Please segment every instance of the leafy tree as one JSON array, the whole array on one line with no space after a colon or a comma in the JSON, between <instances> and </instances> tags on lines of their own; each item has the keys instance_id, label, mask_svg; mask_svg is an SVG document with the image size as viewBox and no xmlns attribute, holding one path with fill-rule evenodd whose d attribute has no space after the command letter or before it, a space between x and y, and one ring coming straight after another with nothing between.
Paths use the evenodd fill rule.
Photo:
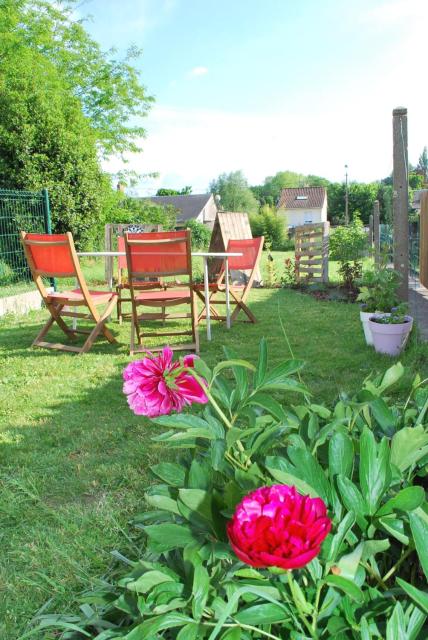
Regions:
<instances>
[{"instance_id":1,"label":"leafy tree","mask_svg":"<svg viewBox=\"0 0 428 640\"><path fill-rule=\"evenodd\" d=\"M113 192L109 207L105 221L110 223L139 224L148 224L161 225L164 230L173 230L176 225L177 209L171 205L165 206L158 205L149 199L128 197L123 192Z\"/></svg>"},{"instance_id":2,"label":"leafy tree","mask_svg":"<svg viewBox=\"0 0 428 640\"><path fill-rule=\"evenodd\" d=\"M190 186L186 186L181 189L182 190L177 190L165 188L161 188L157 190L156 196L169 196L186 195L190 195L192 192L192 187Z\"/></svg>"},{"instance_id":3,"label":"leafy tree","mask_svg":"<svg viewBox=\"0 0 428 640\"><path fill-rule=\"evenodd\" d=\"M250 223L253 237L259 237L263 235L265 237L266 243L273 250L280 250L284 248L285 234L285 227L284 218L277 214L276 210L268 205L263 205L259 213L250 216Z\"/></svg>"},{"instance_id":4,"label":"leafy tree","mask_svg":"<svg viewBox=\"0 0 428 640\"><path fill-rule=\"evenodd\" d=\"M240 212L255 213L258 209L258 202L249 187L246 179L241 171L237 171L229 173L224 173L210 183L210 191L215 195L220 195L220 201L222 209L232 211Z\"/></svg>"},{"instance_id":5,"label":"leafy tree","mask_svg":"<svg viewBox=\"0 0 428 640\"><path fill-rule=\"evenodd\" d=\"M296 188L304 186L328 186L329 181L321 177L313 175L305 175L289 171L283 171L277 173L273 176L266 177L263 185L256 186L251 188L260 203L276 206L281 193L282 189L287 188Z\"/></svg>"},{"instance_id":6,"label":"leafy tree","mask_svg":"<svg viewBox=\"0 0 428 640\"><path fill-rule=\"evenodd\" d=\"M349 185L349 207L350 217L352 218L354 212L359 211L363 224L368 224L370 215L372 214L374 202L378 198L379 183L360 183L354 182ZM335 224L340 223L344 221L345 202L345 183L332 183L327 187L328 203L328 209L329 219Z\"/></svg>"},{"instance_id":7,"label":"leafy tree","mask_svg":"<svg viewBox=\"0 0 428 640\"><path fill-rule=\"evenodd\" d=\"M150 103L129 58L118 62L109 54L104 54L79 23L72 20L72 3L51 3L44 0L3 0L0 15L0 187L27 189L49 188L52 207L53 227L55 231L72 231L79 245L94 245L114 199L109 177L101 171L98 152L108 153L136 149L135 139L145 132L135 124L135 116L142 115Z\"/></svg>"},{"instance_id":8,"label":"leafy tree","mask_svg":"<svg viewBox=\"0 0 428 640\"><path fill-rule=\"evenodd\" d=\"M428 181L428 153L427 148L425 145L419 158L417 168L416 168L419 173L420 171L421 176L423 176L424 181Z\"/></svg>"},{"instance_id":9,"label":"leafy tree","mask_svg":"<svg viewBox=\"0 0 428 640\"><path fill-rule=\"evenodd\" d=\"M141 83L135 63L142 53L136 48L129 49L123 60L117 58L115 50L103 52L97 42L91 38L81 21L76 21L73 16L74 0L63 0L53 3L48 0L3 0L4 8L2 7L0 56L7 52L16 58L20 50L24 49L39 55L56 69L66 88L78 99L95 135L99 149L106 155L117 152L140 150L137 140L146 134L138 119L145 115L153 99L147 95L144 87Z\"/></svg>"},{"instance_id":10,"label":"leafy tree","mask_svg":"<svg viewBox=\"0 0 428 640\"><path fill-rule=\"evenodd\" d=\"M192 248L196 250L197 249L203 250L204 249L208 249L211 237L211 232L210 228L196 220L188 220L186 223L186 227L191 230L192 234Z\"/></svg>"}]
</instances>

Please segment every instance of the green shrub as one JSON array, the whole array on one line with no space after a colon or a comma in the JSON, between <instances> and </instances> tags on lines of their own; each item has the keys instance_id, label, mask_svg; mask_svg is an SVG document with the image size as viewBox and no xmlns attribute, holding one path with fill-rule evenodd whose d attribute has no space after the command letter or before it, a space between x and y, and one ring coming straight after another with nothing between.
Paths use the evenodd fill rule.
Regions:
<instances>
[{"instance_id":1,"label":"green shrub","mask_svg":"<svg viewBox=\"0 0 428 640\"><path fill-rule=\"evenodd\" d=\"M14 276L12 268L5 262L1 260L0 261L0 285L6 285L11 284L14 280Z\"/></svg>"},{"instance_id":2,"label":"green shrub","mask_svg":"<svg viewBox=\"0 0 428 640\"><path fill-rule=\"evenodd\" d=\"M368 243L367 236L359 216L355 214L351 223L347 226L342 226L335 228L331 235L329 243L330 259L339 261L340 264L339 271L345 285L350 290L354 290L356 281L362 274L362 260L365 255L368 248Z\"/></svg>"},{"instance_id":3,"label":"green shrub","mask_svg":"<svg viewBox=\"0 0 428 640\"><path fill-rule=\"evenodd\" d=\"M253 237L257 237L264 236L266 242L269 242L272 250L284 250L285 232L285 226L283 218L276 213L276 211L267 205L264 205L261 209L259 213L250 216L250 224Z\"/></svg>"},{"instance_id":4,"label":"green shrub","mask_svg":"<svg viewBox=\"0 0 428 640\"><path fill-rule=\"evenodd\" d=\"M186 223L186 227L191 230L192 234L192 248L195 250L201 250L208 249L210 242L211 236L211 232L210 228L196 220L188 220Z\"/></svg>"},{"instance_id":5,"label":"green shrub","mask_svg":"<svg viewBox=\"0 0 428 640\"><path fill-rule=\"evenodd\" d=\"M424 489L427 485L428 445L427 419L428 393L426 382L417 377L404 398L391 400L391 388L402 381L404 370L398 362L380 376L366 379L360 391L353 398L342 395L332 408L316 403L300 380L303 362L289 359L273 369L268 368L266 342L262 340L256 367L225 349L227 360L210 370L202 360L195 360L196 375L204 377L210 402L198 412L164 415L153 421L166 430L152 439L175 455L152 467L156 483L146 490L147 509L133 520L142 540L132 539L132 557L117 556L122 563L83 595L81 609L72 616L40 615L44 638L61 635L68 639L189 640L321 639L334 637L341 640L423 640L427 638L428 506ZM252 512L261 524L256 533L250 524L243 536L273 550L261 565L250 566L237 559L225 530L241 500L255 489L275 484L291 485L301 494L319 498L312 523L326 507L333 526L315 558L288 572L271 566L273 551L287 555L305 536L306 528L299 524L300 512L293 512L294 530L285 527L280 517L266 533L278 511L262 514L254 503ZM47 636L49 626L56 631Z\"/></svg>"}]
</instances>

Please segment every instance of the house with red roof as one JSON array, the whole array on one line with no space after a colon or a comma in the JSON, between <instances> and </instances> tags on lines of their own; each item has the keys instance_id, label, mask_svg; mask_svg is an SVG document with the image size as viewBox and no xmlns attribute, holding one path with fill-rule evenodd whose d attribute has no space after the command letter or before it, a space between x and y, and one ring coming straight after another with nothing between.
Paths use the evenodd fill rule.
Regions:
<instances>
[{"instance_id":1,"label":"house with red roof","mask_svg":"<svg viewBox=\"0 0 428 640\"><path fill-rule=\"evenodd\" d=\"M287 228L293 228L297 226L327 221L327 192L325 187L300 187L298 188L286 188L282 189L278 203L278 214L283 216L285 224Z\"/></svg>"}]
</instances>

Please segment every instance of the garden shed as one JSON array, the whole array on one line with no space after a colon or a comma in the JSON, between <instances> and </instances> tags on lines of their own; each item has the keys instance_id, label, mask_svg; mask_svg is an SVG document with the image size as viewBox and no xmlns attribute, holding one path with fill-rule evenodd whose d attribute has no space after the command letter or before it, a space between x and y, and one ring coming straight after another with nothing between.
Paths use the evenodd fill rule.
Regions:
<instances>
[{"instance_id":1,"label":"garden shed","mask_svg":"<svg viewBox=\"0 0 428 640\"><path fill-rule=\"evenodd\" d=\"M218 211L215 220L209 248L209 252L222 252L226 251L229 239L252 239L252 234L248 214L243 212ZM213 277L219 272L222 264L222 260L212 260L210 263L210 276ZM242 273L236 272L231 272L232 281L242 281ZM262 282L260 271L257 271L253 286L260 286ZM245 275L248 275L245 271Z\"/></svg>"}]
</instances>

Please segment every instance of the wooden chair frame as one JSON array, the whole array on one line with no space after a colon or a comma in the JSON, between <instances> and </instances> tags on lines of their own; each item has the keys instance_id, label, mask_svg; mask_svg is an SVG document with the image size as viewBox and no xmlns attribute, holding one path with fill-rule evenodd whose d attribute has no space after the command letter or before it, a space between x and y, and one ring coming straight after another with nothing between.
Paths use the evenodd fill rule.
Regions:
<instances>
[{"instance_id":1,"label":"wooden chair frame","mask_svg":"<svg viewBox=\"0 0 428 640\"><path fill-rule=\"evenodd\" d=\"M140 239L130 239L128 233L125 234L125 246L128 268L128 280L130 287L132 310L131 339L130 344L130 354L146 351L146 347L142 344L144 337L163 337L183 335L192 335L192 343L169 345L172 350L193 350L199 353L199 342L196 298L192 278L191 247L191 232L187 229L185 239L186 245L187 265L186 270L148 272L132 271L131 252L130 247L135 245L143 247L152 244L168 245L182 243L184 238ZM185 289L189 291L189 295L185 297L174 296L174 290L182 292L184 285L168 285L164 287L163 293L170 293L169 297L164 297L158 300L154 299L145 300L137 296L141 287L134 285L137 279L143 277L152 277L177 276L186 274L189 278L189 282ZM163 326L168 319L191 318L191 330L152 332L142 331L140 321L149 320L163 320ZM191 313L168 313L167 308L190 303ZM138 313L138 306L155 308L160 307L160 313ZM160 351L164 345L157 347L150 347L150 351Z\"/></svg>"},{"instance_id":2,"label":"wooden chair frame","mask_svg":"<svg viewBox=\"0 0 428 640\"><path fill-rule=\"evenodd\" d=\"M122 310L122 304L127 302L131 303L132 299L130 294L126 297L122 296L124 291L130 292L130 285L128 279L123 279L123 271L128 268L121 266L119 256L118 263L116 290L117 298L117 317L119 324L123 324L123 320L132 320L132 311L128 313L124 313ZM149 281L145 282L141 281L134 283L134 290L147 290L166 289L166 286L160 278L158 282ZM118 243L119 251L122 251L119 244ZM143 232L147 234L151 232ZM123 251L125 251L125 247L123 247ZM120 236L121 239L124 236Z\"/></svg>"},{"instance_id":3,"label":"wooden chair frame","mask_svg":"<svg viewBox=\"0 0 428 640\"><path fill-rule=\"evenodd\" d=\"M248 318L247 322L257 323L257 319L246 303L251 291L252 285L257 274L265 237L261 236L261 241L259 245L254 263L250 271L250 274L245 285L239 287L229 284L230 304L235 306L230 318L232 322L236 321L240 312L243 311ZM217 299L218 293L225 293L225 284L224 286L225 271L223 266L215 283L210 284L210 293L208 301L212 320L226 320L228 316L219 314L215 305L226 305L226 299ZM202 301L204 306L202 311L198 315L198 324L204 319L206 319L206 302L203 285L197 285L194 287L198 298ZM226 252L231 250L228 245Z\"/></svg>"},{"instance_id":4,"label":"wooden chair frame","mask_svg":"<svg viewBox=\"0 0 428 640\"><path fill-rule=\"evenodd\" d=\"M88 352L101 332L110 343L117 342L110 330L106 327L106 323L117 301L116 293L110 293L110 297L101 304L107 304L101 315L97 309L97 304L86 283L75 248L73 238L70 232L65 233L66 239L62 240L55 239L56 235L52 235L52 241L33 240L26 237L31 234L21 231L20 235L25 254L35 283L46 307L50 313L50 317L33 342L31 346L74 352L80 354ZM36 268L30 249L31 245L54 246L66 246L69 250L74 272L65 274L61 272L49 271L41 271ZM43 282L42 276L51 278L70 277L75 277L78 283L81 297L75 294L75 298L48 292ZM77 334L87 334L88 336L82 347L47 342L42 340L55 322L70 340L76 339ZM65 317L78 318L91 320L96 324L92 330L74 328L67 325L63 318ZM80 313L69 308L83 306L88 307L88 313Z\"/></svg>"}]
</instances>

